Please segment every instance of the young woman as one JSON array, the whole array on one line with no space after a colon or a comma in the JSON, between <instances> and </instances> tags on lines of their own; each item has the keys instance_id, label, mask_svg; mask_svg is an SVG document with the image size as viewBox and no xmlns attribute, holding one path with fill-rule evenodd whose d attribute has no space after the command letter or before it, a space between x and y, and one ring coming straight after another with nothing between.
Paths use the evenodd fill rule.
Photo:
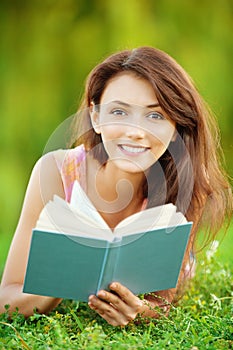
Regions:
<instances>
[{"instance_id":1,"label":"young woman","mask_svg":"<svg viewBox=\"0 0 233 350\"><path fill-rule=\"evenodd\" d=\"M177 289L155 292L144 296L144 300L140 299L125 286L115 282L110 285L111 292L101 290L97 296L91 295L88 305L112 325L125 325L139 315L157 317L155 307L159 306L166 311L177 293L187 278L192 274L191 259L195 250L194 244L199 227L204 224L207 240L213 239L226 217L232 213L232 199L229 183L219 161L219 152L217 128L211 115L189 77L176 61L162 51L149 47L141 47L130 51L123 51L112 55L95 67L88 77L83 101L73 127L73 136L70 149L51 152L41 158L34 167L27 190L20 218L8 256L2 280L0 292L0 311L4 313L4 305L9 304L11 311L18 307L20 312L27 316L32 314L35 307L42 313L50 311L60 303L60 299L21 293L25 273L32 230L44 205L56 194L69 201L74 181L78 180L90 199L109 226L113 229L121 220L145 208L172 202L193 223L193 228L180 275Z\"/></svg>"}]
</instances>

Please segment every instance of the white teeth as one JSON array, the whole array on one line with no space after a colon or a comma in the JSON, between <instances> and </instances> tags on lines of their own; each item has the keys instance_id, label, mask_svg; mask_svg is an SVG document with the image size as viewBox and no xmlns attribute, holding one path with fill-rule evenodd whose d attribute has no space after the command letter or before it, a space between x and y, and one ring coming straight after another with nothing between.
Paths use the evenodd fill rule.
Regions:
<instances>
[{"instance_id":1,"label":"white teeth","mask_svg":"<svg viewBox=\"0 0 233 350\"><path fill-rule=\"evenodd\" d=\"M146 149L147 148L139 147L132 147L124 145L121 145L121 148L126 151L132 153L141 153L145 151Z\"/></svg>"}]
</instances>

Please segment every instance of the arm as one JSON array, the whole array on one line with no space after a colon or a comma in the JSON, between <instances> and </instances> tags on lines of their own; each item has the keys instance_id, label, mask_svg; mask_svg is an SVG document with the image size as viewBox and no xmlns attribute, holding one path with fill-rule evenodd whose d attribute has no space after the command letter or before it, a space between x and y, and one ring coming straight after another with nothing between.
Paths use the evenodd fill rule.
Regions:
<instances>
[{"instance_id":1,"label":"arm","mask_svg":"<svg viewBox=\"0 0 233 350\"><path fill-rule=\"evenodd\" d=\"M109 292L105 291L99 291L98 297L91 295L89 298L89 304L90 308L94 310L103 318L110 324L114 326L124 326L134 319L139 315L143 317L147 317L158 318L159 314L155 307L158 307L162 309L160 310L166 314L169 312L169 305L172 301L174 297L175 293L175 289L154 293L154 295L146 295L144 300L141 300L125 287L119 283L111 283L110 288L114 293Z\"/></svg>"},{"instance_id":2,"label":"arm","mask_svg":"<svg viewBox=\"0 0 233 350\"><path fill-rule=\"evenodd\" d=\"M26 268L29 250L32 230L35 226L40 213L45 204L51 199L55 193L64 198L64 193L61 179L52 152L39 160L33 170L26 193L20 218L8 255L4 271L0 288L0 313L5 311L4 305L10 305L10 312L14 311L17 306L20 312L27 316L32 314L35 307L40 312L47 312L59 304L60 299L27 294L23 294L22 290Z\"/></svg>"}]
</instances>

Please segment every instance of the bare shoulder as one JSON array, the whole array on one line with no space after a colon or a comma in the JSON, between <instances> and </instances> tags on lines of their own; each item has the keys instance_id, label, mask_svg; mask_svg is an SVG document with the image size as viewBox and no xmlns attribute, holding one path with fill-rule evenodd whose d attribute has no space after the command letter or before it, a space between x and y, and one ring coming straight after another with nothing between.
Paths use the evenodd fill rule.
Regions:
<instances>
[{"instance_id":1,"label":"bare shoulder","mask_svg":"<svg viewBox=\"0 0 233 350\"><path fill-rule=\"evenodd\" d=\"M20 217L7 259L2 280L2 286L12 284L22 284L24 277L27 261L27 259L30 243L32 229L34 228L39 217L40 212L48 201L53 198L54 194L64 197L64 194L62 182L58 166L55 157L57 152L52 152L45 155L37 161L34 167L28 184Z\"/></svg>"},{"instance_id":2,"label":"bare shoulder","mask_svg":"<svg viewBox=\"0 0 233 350\"><path fill-rule=\"evenodd\" d=\"M64 193L62 181L58 167L55 158L56 152L51 152L41 157L36 163L32 171L30 179L27 188L22 209L19 222L19 227L26 225L30 227L35 224L43 207L44 207L49 200L53 199L54 194L64 198Z\"/></svg>"},{"instance_id":3,"label":"bare shoulder","mask_svg":"<svg viewBox=\"0 0 233 350\"><path fill-rule=\"evenodd\" d=\"M59 169L56 160L57 150L44 155L37 161L33 169L28 185L25 197L24 205L30 204L32 210L37 208L41 210L46 203L53 198L54 194L56 194L63 198L64 198L64 192L61 178Z\"/></svg>"},{"instance_id":4,"label":"bare shoulder","mask_svg":"<svg viewBox=\"0 0 233 350\"><path fill-rule=\"evenodd\" d=\"M61 150L51 152L41 157L35 166L35 170L37 174L38 179L42 198L45 203L49 200L52 199L54 194L56 194L63 198L64 198L64 191L60 172L59 168L63 160L65 155L65 151Z\"/></svg>"}]
</instances>

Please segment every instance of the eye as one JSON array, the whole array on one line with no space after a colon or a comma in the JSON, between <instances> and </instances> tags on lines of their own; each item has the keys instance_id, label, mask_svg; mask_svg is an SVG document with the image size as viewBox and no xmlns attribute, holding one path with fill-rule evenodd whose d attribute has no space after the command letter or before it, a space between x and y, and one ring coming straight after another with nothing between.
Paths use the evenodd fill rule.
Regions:
<instances>
[{"instance_id":1,"label":"eye","mask_svg":"<svg viewBox=\"0 0 233 350\"><path fill-rule=\"evenodd\" d=\"M152 112L148 114L147 117L148 118L152 120L164 120L165 118L163 115L157 112Z\"/></svg>"},{"instance_id":2,"label":"eye","mask_svg":"<svg viewBox=\"0 0 233 350\"><path fill-rule=\"evenodd\" d=\"M126 114L126 112L120 109L115 109L111 111L111 114L118 116L125 116Z\"/></svg>"}]
</instances>

